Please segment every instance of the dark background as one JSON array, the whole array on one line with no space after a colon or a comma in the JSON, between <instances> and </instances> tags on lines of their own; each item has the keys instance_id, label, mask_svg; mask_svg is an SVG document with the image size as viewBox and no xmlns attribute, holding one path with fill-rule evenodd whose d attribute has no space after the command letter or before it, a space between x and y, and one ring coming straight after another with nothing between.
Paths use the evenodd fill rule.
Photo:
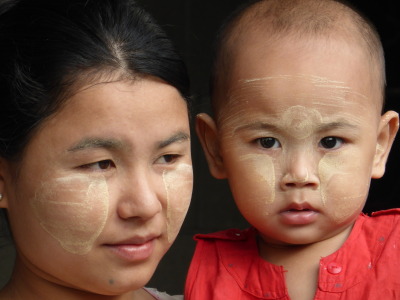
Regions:
<instances>
[{"instance_id":1,"label":"dark background","mask_svg":"<svg viewBox=\"0 0 400 300\"><path fill-rule=\"evenodd\" d=\"M244 229L247 225L236 209L225 181L213 179L210 175L197 138L193 135L193 158L195 178L195 183L192 202L186 219L180 234L171 249L164 258L149 285L168 292L174 294L183 292L184 279L195 244L191 237L196 233L205 233L235 227ZM138 0L146 9L152 13L167 32L174 42L187 64L191 78L193 95L195 102L194 112L208 111L208 79L211 61L213 39L217 29L223 19L244 0ZM394 6L396 1L360 1L349 1L370 18L377 28L381 36L385 51L387 66L387 109L400 111L400 10ZM398 170L400 163L400 138L398 138L391 153L384 178L373 181L369 198L364 212L368 212L395 207L400 207L397 196L400 192L400 177Z\"/></svg>"}]
</instances>

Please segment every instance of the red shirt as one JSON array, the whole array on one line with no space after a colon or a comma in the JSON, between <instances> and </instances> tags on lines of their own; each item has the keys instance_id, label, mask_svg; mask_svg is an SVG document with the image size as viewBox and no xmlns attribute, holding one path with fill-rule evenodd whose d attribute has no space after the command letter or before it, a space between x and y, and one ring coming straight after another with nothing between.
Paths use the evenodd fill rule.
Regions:
<instances>
[{"instance_id":1,"label":"red shirt","mask_svg":"<svg viewBox=\"0 0 400 300\"><path fill-rule=\"evenodd\" d=\"M345 300L383 300L400 299L400 208L374 213L370 216L362 214L358 218L348 239L338 251L320 260L318 287L314 299ZM244 231L233 229L206 235L196 235L197 245L189 270L185 290L185 300L241 300L272 299L289 300L285 282L284 270L282 266L274 265L264 260L259 256L256 238L257 234L256 230L251 228Z\"/></svg>"}]
</instances>

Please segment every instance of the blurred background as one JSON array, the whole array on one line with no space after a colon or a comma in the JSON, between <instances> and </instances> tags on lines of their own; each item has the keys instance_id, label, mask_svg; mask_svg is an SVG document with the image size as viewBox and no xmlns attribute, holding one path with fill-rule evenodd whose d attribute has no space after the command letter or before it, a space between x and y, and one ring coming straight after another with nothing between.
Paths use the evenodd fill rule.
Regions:
<instances>
[{"instance_id":1,"label":"blurred background","mask_svg":"<svg viewBox=\"0 0 400 300\"><path fill-rule=\"evenodd\" d=\"M175 243L164 258L148 286L173 294L179 294L183 292L184 280L194 248L195 244L192 238L195 233L206 233L231 228L245 228L249 225L239 214L233 202L226 181L213 179L209 173L207 165L197 138L193 131L193 157L195 180L192 203L182 229ZM211 62L213 40L216 32L223 19L233 10L244 1L238 0L138 0L146 9L152 13L167 32L177 47L187 64L192 82L192 92L195 104L194 113L202 111L209 111L208 80ZM396 1L386 0L374 0L370 1L354 0L351 3L371 19L379 31L385 50L387 66L387 109L400 111L400 24L399 9L395 7ZM381 179L373 181L370 195L365 208L365 213L373 211L396 207L400 207L398 196L400 192L400 175L398 171L400 164L400 138L399 136L390 155L385 176ZM12 266L13 258L13 248L0 237L0 288L7 279Z\"/></svg>"},{"instance_id":2,"label":"blurred background","mask_svg":"<svg viewBox=\"0 0 400 300\"><path fill-rule=\"evenodd\" d=\"M197 138L193 132L193 158L195 178L195 183L192 202L186 219L182 229L176 241L161 263L149 285L173 294L182 293L186 273L195 245L192 236L197 233L206 233L231 228L245 228L249 225L239 214L234 204L226 181L213 179L210 175ZM195 103L194 112L209 111L208 80L212 55L213 40L217 30L223 19L239 5L245 1L241 0L138 0L145 8L153 14L172 39L186 62L191 77L192 91ZM395 7L396 1L386 0L374 0L370 1L354 0L351 3L368 17L375 25L380 34L385 51L387 67L387 89L386 108L400 112L400 24L399 9ZM373 180L369 198L364 211L369 212L396 207L400 207L400 135L395 144L389 159L385 176L378 180Z\"/></svg>"}]
</instances>

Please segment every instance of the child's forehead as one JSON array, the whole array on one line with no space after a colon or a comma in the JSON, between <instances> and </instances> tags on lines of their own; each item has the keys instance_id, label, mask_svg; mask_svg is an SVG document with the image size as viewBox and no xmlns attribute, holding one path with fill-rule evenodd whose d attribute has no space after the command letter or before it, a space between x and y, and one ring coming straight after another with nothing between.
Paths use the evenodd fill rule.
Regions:
<instances>
[{"instance_id":1,"label":"child's forehead","mask_svg":"<svg viewBox=\"0 0 400 300\"><path fill-rule=\"evenodd\" d=\"M375 102L370 99L370 95L366 95L353 88L345 83L324 77L306 74L289 75L283 74L259 78L253 78L238 80L236 84L231 86L226 98L225 103L221 109L218 118L220 124L248 122L252 120L278 120L284 118L295 118L311 119L316 123L320 123L324 120L334 121L347 120L358 123L360 119L370 119L375 116L379 116L379 112L375 107ZM317 114L320 118L314 118Z\"/></svg>"},{"instance_id":2,"label":"child's forehead","mask_svg":"<svg viewBox=\"0 0 400 300\"><path fill-rule=\"evenodd\" d=\"M368 102L373 103L377 110L381 111L380 91L377 84L373 80L374 76L370 67L365 61L365 56L362 49L353 47L342 41L315 40L311 42L283 40L272 44L258 40L253 44L248 44L243 51L238 50L225 90L225 104L233 104L232 100L250 97L264 97L270 100L275 100L280 103L288 101L307 102L319 100L327 105L333 106L342 105L349 100L360 103L364 105Z\"/></svg>"},{"instance_id":3,"label":"child's forehead","mask_svg":"<svg viewBox=\"0 0 400 300\"><path fill-rule=\"evenodd\" d=\"M256 78L240 79L236 83L231 85L227 95L227 101L228 105L236 105L245 104L253 101L259 100L268 105L277 106L310 105L326 107L332 107L345 106L351 103L359 103L364 106L370 98L368 94L362 93L343 82L319 76L307 74L296 74L292 75L282 74Z\"/></svg>"}]
</instances>

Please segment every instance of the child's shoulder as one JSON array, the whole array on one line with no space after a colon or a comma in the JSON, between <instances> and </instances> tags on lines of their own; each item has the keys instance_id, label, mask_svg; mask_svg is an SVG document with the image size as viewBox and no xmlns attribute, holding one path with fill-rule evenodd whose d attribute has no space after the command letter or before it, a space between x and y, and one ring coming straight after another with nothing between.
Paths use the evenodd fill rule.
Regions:
<instances>
[{"instance_id":1,"label":"child's shoulder","mask_svg":"<svg viewBox=\"0 0 400 300\"><path fill-rule=\"evenodd\" d=\"M197 241L212 241L216 240L225 241L244 241L250 239L255 238L256 234L256 230L253 228L250 228L246 229L228 229L211 233L205 234L196 234L193 238Z\"/></svg>"},{"instance_id":2,"label":"child's shoulder","mask_svg":"<svg viewBox=\"0 0 400 300\"><path fill-rule=\"evenodd\" d=\"M253 227L244 230L236 229L229 229L212 233L204 234L198 234L193 238L197 241L196 250L196 254L197 256L211 260L214 255L217 261L221 258L229 258L229 260L234 260L237 258L242 258L244 254L249 257L258 256L257 237L257 231Z\"/></svg>"},{"instance_id":3,"label":"child's shoulder","mask_svg":"<svg viewBox=\"0 0 400 300\"><path fill-rule=\"evenodd\" d=\"M355 231L357 232L362 231L367 238L372 239L376 238L377 234L381 238L385 236L388 237L390 236L396 238L400 237L400 209L396 208L397 209L391 209L374 212L370 214L362 214L357 222ZM358 223L361 226L357 226Z\"/></svg>"},{"instance_id":4,"label":"child's shoulder","mask_svg":"<svg viewBox=\"0 0 400 300\"><path fill-rule=\"evenodd\" d=\"M365 222L370 224L383 223L389 224L394 223L392 224L399 223L400 221L400 208L393 208L395 209L391 209L373 212L369 214L361 215L365 218Z\"/></svg>"},{"instance_id":5,"label":"child's shoulder","mask_svg":"<svg viewBox=\"0 0 400 300\"><path fill-rule=\"evenodd\" d=\"M380 211L372 212L370 215L370 217L376 217L389 216L393 216L395 218L400 218L400 208L392 208L394 209L389 209Z\"/></svg>"}]
</instances>

